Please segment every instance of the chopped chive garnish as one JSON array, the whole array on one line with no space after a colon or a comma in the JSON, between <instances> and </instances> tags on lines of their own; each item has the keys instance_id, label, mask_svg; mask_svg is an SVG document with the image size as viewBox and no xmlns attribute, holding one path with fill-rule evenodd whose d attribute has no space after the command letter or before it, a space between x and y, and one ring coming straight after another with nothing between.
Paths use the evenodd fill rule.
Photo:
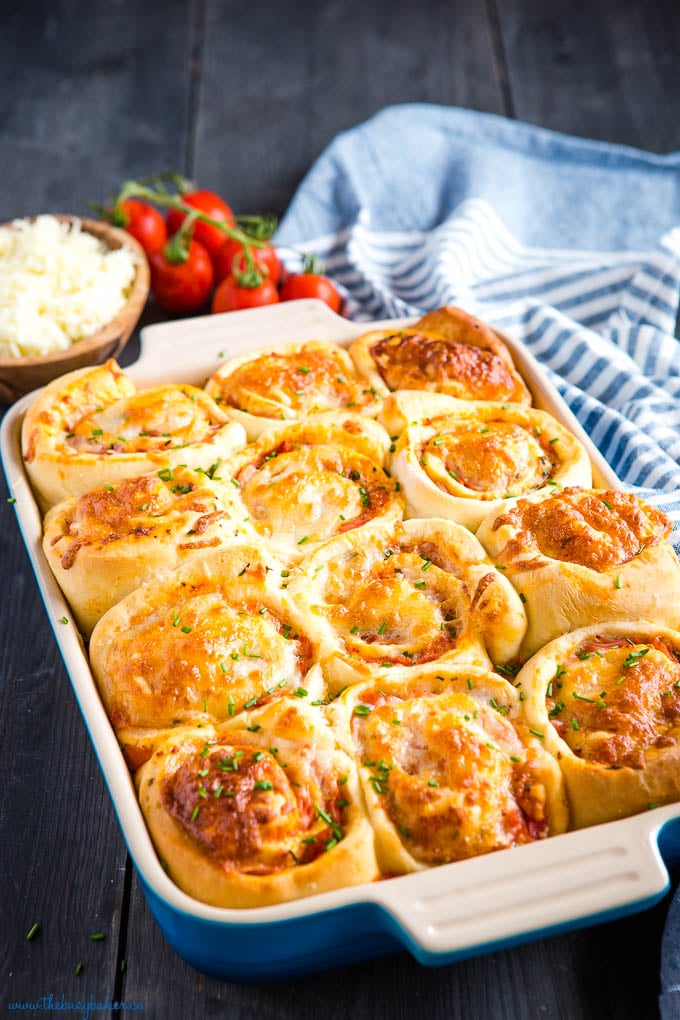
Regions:
<instances>
[{"instance_id":1,"label":"chopped chive garnish","mask_svg":"<svg viewBox=\"0 0 680 1020\"><path fill-rule=\"evenodd\" d=\"M267 780L259 780L254 783L254 789L259 790L265 791L269 791L273 789L273 785L271 781Z\"/></svg>"},{"instance_id":2,"label":"chopped chive garnish","mask_svg":"<svg viewBox=\"0 0 680 1020\"><path fill-rule=\"evenodd\" d=\"M428 781L428 786L438 788L439 786L439 782L435 779L431 779L429 780Z\"/></svg>"},{"instance_id":3,"label":"chopped chive garnish","mask_svg":"<svg viewBox=\"0 0 680 1020\"><path fill-rule=\"evenodd\" d=\"M192 632L192 628L191 627L187 625L183 625L180 629L182 633L188 634Z\"/></svg>"},{"instance_id":4,"label":"chopped chive garnish","mask_svg":"<svg viewBox=\"0 0 680 1020\"><path fill-rule=\"evenodd\" d=\"M257 695L247 700L244 704L244 709L248 709L252 707L256 704L258 700Z\"/></svg>"},{"instance_id":5,"label":"chopped chive garnish","mask_svg":"<svg viewBox=\"0 0 680 1020\"><path fill-rule=\"evenodd\" d=\"M101 941L105 939L106 937L104 933L94 933L90 935L90 939L93 941Z\"/></svg>"},{"instance_id":6,"label":"chopped chive garnish","mask_svg":"<svg viewBox=\"0 0 680 1020\"><path fill-rule=\"evenodd\" d=\"M579 723L575 717L571 717L571 724L572 730L577 731L580 729Z\"/></svg>"},{"instance_id":7,"label":"chopped chive garnish","mask_svg":"<svg viewBox=\"0 0 680 1020\"><path fill-rule=\"evenodd\" d=\"M529 731L530 733L540 739L544 739L544 733L541 732L537 730L530 728Z\"/></svg>"},{"instance_id":8,"label":"chopped chive garnish","mask_svg":"<svg viewBox=\"0 0 680 1020\"><path fill-rule=\"evenodd\" d=\"M630 668L638 664L639 660L649 652L649 648L644 648L639 651L635 651L631 653L624 662L622 666Z\"/></svg>"},{"instance_id":9,"label":"chopped chive garnish","mask_svg":"<svg viewBox=\"0 0 680 1020\"><path fill-rule=\"evenodd\" d=\"M79 976L82 972L84 968L84 964L81 962L79 962L74 969L74 974L75 976Z\"/></svg>"},{"instance_id":10,"label":"chopped chive garnish","mask_svg":"<svg viewBox=\"0 0 680 1020\"><path fill-rule=\"evenodd\" d=\"M308 536L303 536L297 543L298 545L302 545L308 542L309 540Z\"/></svg>"},{"instance_id":11,"label":"chopped chive garnish","mask_svg":"<svg viewBox=\"0 0 680 1020\"><path fill-rule=\"evenodd\" d=\"M40 929L40 923L34 923L28 932L25 937L26 941L30 941L39 933Z\"/></svg>"},{"instance_id":12,"label":"chopped chive garnish","mask_svg":"<svg viewBox=\"0 0 680 1020\"><path fill-rule=\"evenodd\" d=\"M370 706L364 704L360 704L355 706L354 710L354 714L360 716L367 716L370 714L371 710Z\"/></svg>"},{"instance_id":13,"label":"chopped chive garnish","mask_svg":"<svg viewBox=\"0 0 680 1020\"><path fill-rule=\"evenodd\" d=\"M617 576L614 583L614 587L617 589L621 589L622 585L622 582L621 575L617 575Z\"/></svg>"}]
</instances>

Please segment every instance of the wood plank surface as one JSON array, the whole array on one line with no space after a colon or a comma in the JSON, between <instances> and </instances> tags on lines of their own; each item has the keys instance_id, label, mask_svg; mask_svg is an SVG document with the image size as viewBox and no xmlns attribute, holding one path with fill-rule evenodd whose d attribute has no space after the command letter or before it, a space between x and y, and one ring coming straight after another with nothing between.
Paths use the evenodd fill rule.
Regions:
<instances>
[{"instance_id":1,"label":"wood plank surface","mask_svg":"<svg viewBox=\"0 0 680 1020\"><path fill-rule=\"evenodd\" d=\"M196 175L202 186L218 188L240 210L283 211L311 162L338 131L347 129L390 103L421 101L464 106L516 116L551 128L661 150L680 148L680 7L671 0L578 2L527 0L392 1L327 0L323 3L237 3L232 0L65 0L11 1L0 12L0 220L46 210L84 212L83 198L103 199L124 179L171 167ZM0 1012L43 995L122 997L145 1003L145 1016L167 1020L227 1017L231 1020L406 1019L421 1015L437 1020L533 1020L538 1017L641 1019L656 1016L660 938L669 898L640 915L434 969L422 968L406 952L300 980L250 985L206 979L177 958L154 923L121 839L114 814L44 613L3 482L0 486L0 559L7 582L0 591L4 638L0 644L0 855L6 890L0 897ZM30 943L24 938L35 921L42 929ZM162 316L150 305L146 322ZM93 1017L126 1015L106 1009ZM123 363L136 355L132 343Z\"/></svg>"},{"instance_id":2,"label":"wood plank surface","mask_svg":"<svg viewBox=\"0 0 680 1020\"><path fill-rule=\"evenodd\" d=\"M599 0L595 2L564 0L518 2L514 0L497 0L501 43L507 66L509 88L516 118L572 134L626 144L659 152L680 149L680 122L676 113L680 99L680 64L677 57L680 46L680 5L670 0L641 3L637 0Z\"/></svg>"},{"instance_id":3,"label":"wood plank surface","mask_svg":"<svg viewBox=\"0 0 680 1020\"><path fill-rule=\"evenodd\" d=\"M430 102L464 106L502 114L504 108L490 24L484 5L474 0L445 4L432 0L421 0L416 11L410 0L331 0L315 4L261 0L252 16L245 17L239 4L207 0L193 172L207 186L222 189L239 210L283 212L299 181L318 155L337 133L360 122L387 105L405 102Z\"/></svg>"}]
</instances>

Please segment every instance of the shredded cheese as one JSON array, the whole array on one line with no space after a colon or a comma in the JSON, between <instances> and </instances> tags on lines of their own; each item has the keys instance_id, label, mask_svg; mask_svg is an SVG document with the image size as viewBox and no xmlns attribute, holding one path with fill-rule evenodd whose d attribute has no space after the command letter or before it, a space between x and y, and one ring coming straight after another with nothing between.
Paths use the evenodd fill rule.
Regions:
<instances>
[{"instance_id":1,"label":"shredded cheese","mask_svg":"<svg viewBox=\"0 0 680 1020\"><path fill-rule=\"evenodd\" d=\"M107 249L97 238L81 229L79 222L65 223L50 215L41 215L33 221L15 220L11 226L0 228L0 357L20 357L46 354L65 349L73 343L94 332L112 320L125 304L136 273L135 257L131 250L124 247L116 250Z\"/></svg>"}]
</instances>

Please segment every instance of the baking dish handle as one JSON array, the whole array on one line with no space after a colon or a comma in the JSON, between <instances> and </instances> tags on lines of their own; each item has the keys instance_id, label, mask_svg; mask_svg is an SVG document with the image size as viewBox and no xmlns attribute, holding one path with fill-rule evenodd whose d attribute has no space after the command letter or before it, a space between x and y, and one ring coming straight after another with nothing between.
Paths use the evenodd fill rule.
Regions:
<instances>
[{"instance_id":1,"label":"baking dish handle","mask_svg":"<svg viewBox=\"0 0 680 1020\"><path fill-rule=\"evenodd\" d=\"M380 902L397 926L399 937L422 962L449 955L453 958L484 946L491 947L584 924L606 920L647 907L664 895L670 879L655 840L662 825L679 812L676 805L645 815L552 838L548 855L544 841L487 855L383 883L375 889Z\"/></svg>"}]
</instances>

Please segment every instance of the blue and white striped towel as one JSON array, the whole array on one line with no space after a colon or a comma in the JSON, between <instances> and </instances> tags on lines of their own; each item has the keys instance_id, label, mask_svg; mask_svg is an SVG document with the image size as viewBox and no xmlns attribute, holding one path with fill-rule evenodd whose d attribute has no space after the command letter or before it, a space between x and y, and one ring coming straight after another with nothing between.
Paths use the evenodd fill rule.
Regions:
<instances>
[{"instance_id":1,"label":"blue and white striped towel","mask_svg":"<svg viewBox=\"0 0 680 1020\"><path fill-rule=\"evenodd\" d=\"M668 513L674 522L673 541L680 550L680 344L674 337L680 288L680 154L658 156L622 147L575 139L489 115L425 105L393 107L335 139L304 179L277 233L277 242L320 255L331 275L346 288L348 315L358 320L417 314L447 303L457 304L524 342L540 362L585 429L625 484ZM668 918L663 942L660 1004L663 1020L680 1020L680 890Z\"/></svg>"},{"instance_id":2,"label":"blue and white striped towel","mask_svg":"<svg viewBox=\"0 0 680 1020\"><path fill-rule=\"evenodd\" d=\"M338 137L324 152L303 181L276 235L277 242L320 255L328 271L347 291L346 313L358 320L417 314L444 304L456 304L521 340L536 356L585 429L625 484L668 513L674 522L673 543L680 550L680 347L674 336L680 288L680 154L657 156L622 147L569 138L490 115L420 104L389 108L364 124Z\"/></svg>"}]
</instances>

